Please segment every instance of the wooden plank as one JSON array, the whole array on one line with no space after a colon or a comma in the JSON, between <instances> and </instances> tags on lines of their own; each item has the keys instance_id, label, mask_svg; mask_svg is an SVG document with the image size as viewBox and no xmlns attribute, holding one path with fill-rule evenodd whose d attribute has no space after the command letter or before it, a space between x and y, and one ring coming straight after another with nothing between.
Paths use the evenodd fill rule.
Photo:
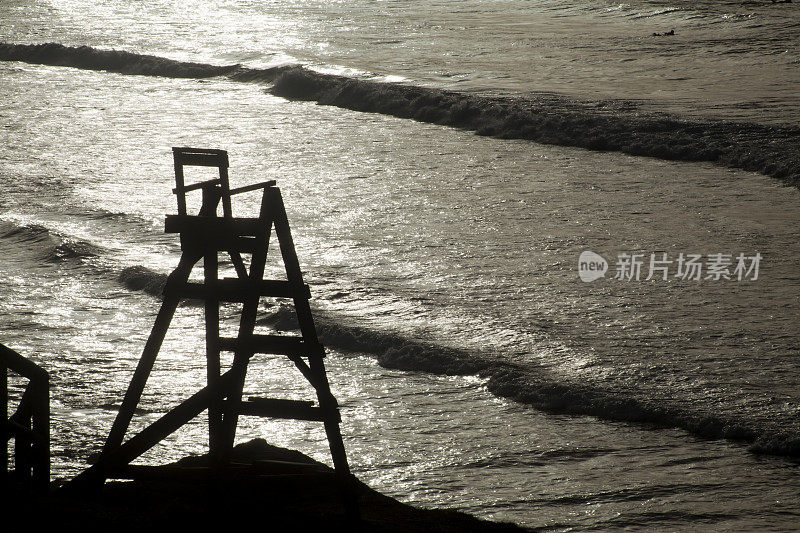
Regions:
<instances>
[{"instance_id":1,"label":"wooden plank","mask_svg":"<svg viewBox=\"0 0 800 533\"><path fill-rule=\"evenodd\" d=\"M30 380L48 380L47 372L44 369L18 353L4 345L0 343L0 364Z\"/></svg>"},{"instance_id":2,"label":"wooden plank","mask_svg":"<svg viewBox=\"0 0 800 533\"><path fill-rule=\"evenodd\" d=\"M239 252L234 250L226 250L229 254L231 261L235 268L237 275L240 278L244 279L248 277L248 273L245 265Z\"/></svg>"},{"instance_id":3,"label":"wooden plank","mask_svg":"<svg viewBox=\"0 0 800 533\"><path fill-rule=\"evenodd\" d=\"M189 153L205 154L216 155L227 155L227 151L220 149L205 148L189 147L183 146L185 147L172 147L173 153L182 153L180 154Z\"/></svg>"},{"instance_id":4,"label":"wooden plank","mask_svg":"<svg viewBox=\"0 0 800 533\"><path fill-rule=\"evenodd\" d=\"M320 465L305 463L264 460L258 460L250 464L230 465L220 468L213 468L202 466L193 467L170 465L153 466L149 465L130 465L108 472L110 479L129 479L147 481L153 480L211 482L225 481L240 482L244 479L255 480L291 480L303 477L303 483L309 483L309 477L323 479L330 478L334 473Z\"/></svg>"},{"instance_id":5,"label":"wooden plank","mask_svg":"<svg viewBox=\"0 0 800 533\"><path fill-rule=\"evenodd\" d=\"M209 234L203 234L196 232L181 232L181 247L183 252L192 253L204 254L210 251L225 251L229 253L239 276L245 278L247 277L247 271L241 258L241 253L250 254L258 245L258 238L249 236L240 236L225 234L223 228L221 232Z\"/></svg>"},{"instance_id":6,"label":"wooden plank","mask_svg":"<svg viewBox=\"0 0 800 533\"><path fill-rule=\"evenodd\" d=\"M316 390L322 386L324 390L325 385L323 384L321 385L317 383L317 378L311 370L307 363L299 356L287 356L295 365L302 374Z\"/></svg>"},{"instance_id":7,"label":"wooden plank","mask_svg":"<svg viewBox=\"0 0 800 533\"><path fill-rule=\"evenodd\" d=\"M214 166L227 168L229 164L227 152L223 150L211 149L200 149L184 147L173 147L173 157L176 163L183 165L194 166Z\"/></svg>"},{"instance_id":8,"label":"wooden plank","mask_svg":"<svg viewBox=\"0 0 800 533\"><path fill-rule=\"evenodd\" d=\"M219 167L227 167L228 165L227 161L219 156L212 154L190 153L181 153L179 156L179 164L186 166L196 166Z\"/></svg>"},{"instance_id":9,"label":"wooden plank","mask_svg":"<svg viewBox=\"0 0 800 533\"><path fill-rule=\"evenodd\" d=\"M191 234L217 239L228 239L233 237L246 236L262 237L269 228L265 226L265 222L258 218L227 218L208 216L180 215L165 215L165 233L182 233Z\"/></svg>"},{"instance_id":10,"label":"wooden plank","mask_svg":"<svg viewBox=\"0 0 800 533\"><path fill-rule=\"evenodd\" d=\"M248 473L253 473L252 469L228 466L224 468L213 468L205 466L191 467L172 465L160 465L156 466L146 465L128 465L117 469L109 470L107 475L109 479L118 479L184 481L202 481L239 478Z\"/></svg>"},{"instance_id":11,"label":"wooden plank","mask_svg":"<svg viewBox=\"0 0 800 533\"><path fill-rule=\"evenodd\" d=\"M260 472L268 472L272 474L279 474L283 473L287 474L294 473L310 474L328 476L333 474L329 467L315 463L311 463L294 461L287 461L268 459L261 459L253 462L253 466Z\"/></svg>"},{"instance_id":12,"label":"wooden plank","mask_svg":"<svg viewBox=\"0 0 800 533\"><path fill-rule=\"evenodd\" d=\"M222 249L229 253L233 253L238 255L242 253L252 253L258 245L258 239L255 237L245 236L243 237L236 237L230 240L230 242Z\"/></svg>"},{"instance_id":13,"label":"wooden plank","mask_svg":"<svg viewBox=\"0 0 800 533\"><path fill-rule=\"evenodd\" d=\"M276 185L276 180L267 180L269 181L244 186L230 189L230 195L233 195L257 190L269 187Z\"/></svg>"},{"instance_id":14,"label":"wooden plank","mask_svg":"<svg viewBox=\"0 0 800 533\"><path fill-rule=\"evenodd\" d=\"M293 357L325 357L323 345L309 343L301 337L297 337L281 335L253 334L248 337L241 337L236 338L220 337L220 349L232 351L242 350L251 353L282 355Z\"/></svg>"},{"instance_id":15,"label":"wooden plank","mask_svg":"<svg viewBox=\"0 0 800 533\"><path fill-rule=\"evenodd\" d=\"M251 398L245 402L240 402L236 405L230 407L237 411L239 415L314 421L323 421L331 417L338 419L338 412L326 412L309 401L288 400L284 399Z\"/></svg>"},{"instance_id":16,"label":"wooden plank","mask_svg":"<svg viewBox=\"0 0 800 533\"><path fill-rule=\"evenodd\" d=\"M182 194L207 187L220 185L222 183L220 179L216 177L216 179L207 180L180 187L177 186L171 190L175 194Z\"/></svg>"},{"instance_id":17,"label":"wooden plank","mask_svg":"<svg viewBox=\"0 0 800 533\"><path fill-rule=\"evenodd\" d=\"M260 288L255 292L252 288L252 284L249 280L236 278L223 278L212 288L197 282L187 282L182 285L175 285L171 287L165 287L164 294L176 295L182 298L197 299L215 298L225 302L241 302L250 297L256 292L261 296L281 298L292 298L298 292L297 288L282 280L262 280L259 284ZM310 289L305 284L299 291L307 295Z\"/></svg>"}]
</instances>

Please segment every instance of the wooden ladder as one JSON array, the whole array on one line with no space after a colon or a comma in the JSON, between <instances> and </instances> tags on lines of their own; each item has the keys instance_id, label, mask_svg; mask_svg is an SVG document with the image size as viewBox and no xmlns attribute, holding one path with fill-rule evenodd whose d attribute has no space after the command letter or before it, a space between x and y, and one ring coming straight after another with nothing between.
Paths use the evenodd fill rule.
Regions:
<instances>
[{"instance_id":1,"label":"wooden ladder","mask_svg":"<svg viewBox=\"0 0 800 533\"><path fill-rule=\"evenodd\" d=\"M209 413L209 448L212 468L226 468L233 445L239 416L254 416L319 421L324 424L336 475L342 484L346 512L352 518L358 516L354 486L341 435L338 403L331 392L324 364L325 351L318 338L309 305L310 291L303 279L280 191L273 180L231 190L228 179L228 159L226 151L173 147L178 215L166 215L165 232L180 234L182 254L177 267L169 276L163 292L163 301L152 330L98 461L70 482L74 487L100 483L126 469L129 463L206 409ZM123 441L176 309L183 299L199 299L205 303L207 385L127 441ZM317 405L312 402L277 398L242 398L248 363L255 354L283 355L292 362L316 391ZM257 312L261 297L286 298L293 300L301 336L254 334ZM257 190L263 191L258 218L232 217L231 195ZM237 337L220 337L220 303L237 302L242 305ZM286 280L264 280L266 260L273 227L286 273ZM219 178L186 185L184 178L184 166L206 166L219 168ZM227 252L236 270L237 277L219 278L219 252ZM202 203L198 215L187 215L186 192L202 190ZM204 282L189 281L191 271L202 258ZM223 373L219 359L222 351L233 352L231 367ZM249 269L242 258L242 254L250 254ZM217 213L221 201L222 217Z\"/></svg>"}]
</instances>

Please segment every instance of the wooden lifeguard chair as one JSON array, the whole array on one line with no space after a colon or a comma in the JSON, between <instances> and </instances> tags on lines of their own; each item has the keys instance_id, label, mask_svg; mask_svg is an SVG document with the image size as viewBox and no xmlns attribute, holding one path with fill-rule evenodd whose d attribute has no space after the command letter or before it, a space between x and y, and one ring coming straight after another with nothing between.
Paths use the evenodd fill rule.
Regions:
<instances>
[{"instance_id":1,"label":"wooden lifeguard chair","mask_svg":"<svg viewBox=\"0 0 800 533\"><path fill-rule=\"evenodd\" d=\"M346 512L351 518L358 516L354 487L341 435L338 404L331 392L324 364L325 351L318 339L309 304L310 292L302 276L280 191L272 181L231 189L228 178L228 156L224 150L173 148L178 214L165 216L165 232L180 234L182 254L177 267L169 276L163 292L163 303L98 461L71 482L72 486L101 483L110 478L134 477L129 463L206 409L209 413L209 448L213 470L225 470L234 442L239 415L318 421L324 424L336 475L342 484ZM176 309L183 299L203 300L205 308L207 385L127 441L123 441ZM285 357L294 364L316 392L317 402L275 398L242 398L248 363L257 354L271 354ZM259 303L263 297L293 300L301 336L255 334L254 330ZM238 194L262 190L262 199L258 218L233 217L230 197ZM219 305L224 302L236 302L242 305L237 337L221 337ZM286 280L263 279L273 227L286 273ZM189 184L185 183L184 170L188 166L218 167L219 178ZM236 277L219 278L219 252L227 252L236 270ZM186 193L202 190L202 203L197 215L188 215ZM189 281L193 267L203 259L203 282ZM234 352L230 369L222 371L219 357L222 351ZM241 255L250 254L249 269ZM217 213L221 202L222 214Z\"/></svg>"}]
</instances>

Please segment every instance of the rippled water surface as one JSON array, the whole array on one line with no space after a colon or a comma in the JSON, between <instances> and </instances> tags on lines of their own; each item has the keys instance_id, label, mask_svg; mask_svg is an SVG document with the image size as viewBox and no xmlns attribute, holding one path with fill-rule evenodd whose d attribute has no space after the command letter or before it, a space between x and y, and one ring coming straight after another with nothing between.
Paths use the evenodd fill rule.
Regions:
<instances>
[{"instance_id":1,"label":"rippled water surface","mask_svg":"<svg viewBox=\"0 0 800 533\"><path fill-rule=\"evenodd\" d=\"M285 100L265 93L264 87L225 80L180 80L4 62L0 64L0 330L3 342L48 367L53 381L54 472L67 478L83 469L102 444L158 309L158 298L130 284L131 271L155 281L175 267L180 251L176 236L163 234L163 215L173 211L171 146L204 146L228 149L234 186L275 178L282 190L323 340L329 345L329 377L343 407L345 444L357 476L382 492L425 506L449 506L490 518L564 529L751 530L757 527L790 530L798 523L798 471L791 458L750 454L741 440L773 454L796 455L800 415L798 352L795 325L800 315L798 258L800 196L770 177L699 163L681 163L493 138L408 120ZM790 41L791 18L767 45L745 42L739 54L721 39L726 32L757 38L759 24L780 24L784 16L763 6L728 5L723 9L668 8L657 4L569 7L557 4L516 2L487 3L425 3L403 11L391 1L359 10L347 3L219 3L203 18L191 5L99 3L95 7L18 3L4 3L0 41L84 44L223 63L241 61L254 65L296 60L343 74L394 76L422 83L501 93L547 90L589 98L616 96L645 99L657 108L773 122L772 101L793 116L792 63L776 51ZM181 306L138 414L138 428L204 382L202 307ZM761 254L758 279L683 280L675 276L679 254ZM327 461L325 434L313 424L245 420L239 438L261 437ZM296 374L279 360L254 361L247 392L306 397ZM724 86L711 97L698 78L650 84L667 69L665 42L650 35L676 27L676 39L667 46L688 71L708 60L708 86ZM204 451L203 421L199 419L143 458L160 462ZM727 53L709 60L681 48L697 28L712 28ZM587 284L577 276L578 256L589 249L610 261L607 277ZM645 262L640 280L613 279L618 256L641 253ZM671 259L669 279L645 279L651 253ZM235 330L237 308L223 308L224 326ZM237 215L256 211L257 197L236 204ZM746 67L751 59L774 72L772 80ZM744 92L723 81L739 69ZM588 48L570 73L558 70ZM770 50L777 58L766 63L754 58ZM622 70L643 62L629 80ZM748 16L726 20L727 10ZM262 315L284 312L265 305Z\"/></svg>"},{"instance_id":2,"label":"rippled water surface","mask_svg":"<svg viewBox=\"0 0 800 533\"><path fill-rule=\"evenodd\" d=\"M10 2L2 8L11 23L0 28L0 40L11 42L47 42L117 48L197 61L238 62L254 66L301 62L328 71L350 74L367 73L473 91L516 93L548 91L589 99L623 98L677 113L782 123L798 116L798 31L800 23L795 5L754 2L681 1L597 2L565 2L561 0L450 0L413 3L360 1L349 2L329 1L152 2L143 4L105 0L88 4L80 0L69 2Z\"/></svg>"}]
</instances>

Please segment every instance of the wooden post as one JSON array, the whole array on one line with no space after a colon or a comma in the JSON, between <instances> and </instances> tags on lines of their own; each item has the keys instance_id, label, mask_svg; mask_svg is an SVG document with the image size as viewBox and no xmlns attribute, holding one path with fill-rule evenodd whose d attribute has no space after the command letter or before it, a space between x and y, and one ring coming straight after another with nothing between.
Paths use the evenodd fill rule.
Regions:
<instances>
[{"instance_id":1,"label":"wooden post","mask_svg":"<svg viewBox=\"0 0 800 533\"><path fill-rule=\"evenodd\" d=\"M219 318L219 300L211 296L205 299L205 319L207 370L207 384L213 388L220 376ZM222 397L212 398L208 411L209 425L209 449L212 463L218 464L220 459L221 445L223 437L222 420ZM217 286L218 274L218 257L216 249L208 249L204 257L204 284L209 290L210 295L214 294Z\"/></svg>"},{"instance_id":2,"label":"wooden post","mask_svg":"<svg viewBox=\"0 0 800 533\"><path fill-rule=\"evenodd\" d=\"M220 185L223 208L223 216L227 218L232 218L232 210L230 189L228 171L229 163L227 153L225 153L224 156L220 156L221 159L219 165L219 172L221 184Z\"/></svg>"},{"instance_id":3,"label":"wooden post","mask_svg":"<svg viewBox=\"0 0 800 533\"><path fill-rule=\"evenodd\" d=\"M224 417L225 437L224 443L226 454L230 452L234 444L238 417L237 407L241 401L249 360L254 353L248 340L252 337L255 324L260 297L260 288L264 274L271 232L272 220L268 211L266 201L267 195L265 189L260 212L260 217L263 222L262 230L256 234L257 243L252 255L249 276L250 286L250 296L244 301L239 326L237 347L235 351L231 369L235 377L235 382L227 403Z\"/></svg>"},{"instance_id":4,"label":"wooden post","mask_svg":"<svg viewBox=\"0 0 800 533\"><path fill-rule=\"evenodd\" d=\"M33 397L31 427L34 435L32 441L33 476L32 480L33 488L39 493L47 493L49 489L50 477L50 434L49 421L50 417L49 394L49 377L45 371L43 377L31 382L30 387L35 387Z\"/></svg>"},{"instance_id":5,"label":"wooden post","mask_svg":"<svg viewBox=\"0 0 800 533\"><path fill-rule=\"evenodd\" d=\"M8 369L4 362L0 362L0 405L2 409L0 421L0 486L4 487L8 481L8 444L10 434L8 428Z\"/></svg>"},{"instance_id":6,"label":"wooden post","mask_svg":"<svg viewBox=\"0 0 800 533\"><path fill-rule=\"evenodd\" d=\"M180 158L179 151L173 148L174 167L177 193L177 209L179 215L186 215L187 213L186 199L185 194L183 191L185 184L183 169L183 163Z\"/></svg>"},{"instance_id":7,"label":"wooden post","mask_svg":"<svg viewBox=\"0 0 800 533\"><path fill-rule=\"evenodd\" d=\"M318 401L322 411L330 414L323 420L336 474L345 489L343 493L345 509L350 518L357 521L359 517L354 480L351 475L338 420L338 404L330 390L322 355L309 355L310 372L314 379L310 380L316 389ZM280 190L275 188L270 190L271 209L273 213L276 234L290 286L295 288L293 299L302 336L307 342L318 344L317 334L309 304L303 293L304 283ZM331 416L335 413L336 417Z\"/></svg>"}]
</instances>

